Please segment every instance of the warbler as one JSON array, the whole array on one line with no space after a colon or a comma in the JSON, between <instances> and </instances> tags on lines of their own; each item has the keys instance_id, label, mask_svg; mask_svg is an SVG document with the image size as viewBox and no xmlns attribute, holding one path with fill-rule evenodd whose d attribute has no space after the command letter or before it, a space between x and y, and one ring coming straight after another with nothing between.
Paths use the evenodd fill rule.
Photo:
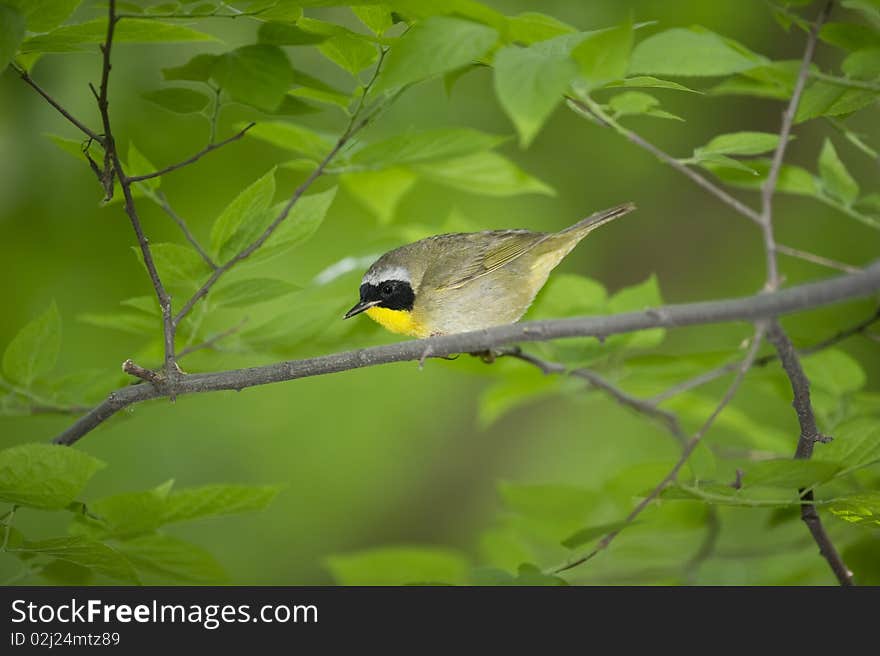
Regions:
<instances>
[{"instance_id":1,"label":"warbler","mask_svg":"<svg viewBox=\"0 0 880 656\"><path fill-rule=\"evenodd\" d=\"M559 232L537 232L521 229L443 234L429 237L387 252L371 265L362 278L359 301L343 317L347 319L363 312L391 332L417 337L424 337L472 331L516 322L522 317L546 282L550 273L573 248L593 230L635 209L634 203L626 203L594 214Z\"/></svg>"}]
</instances>

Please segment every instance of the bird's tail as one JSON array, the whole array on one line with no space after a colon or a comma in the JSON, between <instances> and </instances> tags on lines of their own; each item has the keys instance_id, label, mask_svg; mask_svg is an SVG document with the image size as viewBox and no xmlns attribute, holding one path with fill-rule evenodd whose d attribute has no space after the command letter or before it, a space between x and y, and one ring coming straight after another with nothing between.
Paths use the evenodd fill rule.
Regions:
<instances>
[{"instance_id":1,"label":"bird's tail","mask_svg":"<svg viewBox=\"0 0 880 656\"><path fill-rule=\"evenodd\" d=\"M574 233L580 240L593 230L607 223L636 209L636 205L631 202L616 206L612 208L597 212L558 233L560 235L568 235Z\"/></svg>"}]
</instances>

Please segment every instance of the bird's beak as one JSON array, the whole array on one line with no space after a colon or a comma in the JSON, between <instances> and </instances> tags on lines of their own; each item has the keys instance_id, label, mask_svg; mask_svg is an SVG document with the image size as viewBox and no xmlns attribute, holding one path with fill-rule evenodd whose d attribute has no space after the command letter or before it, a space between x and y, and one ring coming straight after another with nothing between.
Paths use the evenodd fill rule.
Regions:
<instances>
[{"instance_id":1,"label":"bird's beak","mask_svg":"<svg viewBox=\"0 0 880 656\"><path fill-rule=\"evenodd\" d=\"M352 317L363 312L371 307L378 305L382 301L376 300L367 302L360 301L346 313L343 318L347 319Z\"/></svg>"}]
</instances>

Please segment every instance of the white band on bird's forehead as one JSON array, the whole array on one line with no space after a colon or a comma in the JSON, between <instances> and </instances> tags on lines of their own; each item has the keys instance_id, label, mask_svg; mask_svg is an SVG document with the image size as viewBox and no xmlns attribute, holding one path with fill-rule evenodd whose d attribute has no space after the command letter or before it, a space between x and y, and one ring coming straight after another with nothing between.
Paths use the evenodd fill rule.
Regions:
<instances>
[{"instance_id":1,"label":"white band on bird's forehead","mask_svg":"<svg viewBox=\"0 0 880 656\"><path fill-rule=\"evenodd\" d=\"M364 276L362 280L362 284L367 284L376 285L385 281L397 280L407 282L411 282L411 278L409 273L404 267L392 267L368 271Z\"/></svg>"}]
</instances>

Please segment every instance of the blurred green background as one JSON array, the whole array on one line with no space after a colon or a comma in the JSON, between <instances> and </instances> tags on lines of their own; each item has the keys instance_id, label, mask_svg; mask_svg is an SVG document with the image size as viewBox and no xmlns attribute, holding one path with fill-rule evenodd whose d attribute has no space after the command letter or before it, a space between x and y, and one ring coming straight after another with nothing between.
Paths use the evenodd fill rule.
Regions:
<instances>
[{"instance_id":1,"label":"blurred green background","mask_svg":"<svg viewBox=\"0 0 880 656\"><path fill-rule=\"evenodd\" d=\"M208 520L171 531L214 552L237 584L322 584L330 582L327 556L387 545L427 545L460 550L482 562L481 534L499 516L498 482L571 484L597 490L641 465L659 473L675 459L675 445L661 429L594 393L562 394L520 406L484 429L478 420L479 399L495 378L489 367L461 361L389 365L264 387L141 404L83 439L78 447L110 463L89 483L86 498L151 487L173 478L177 487L219 482L285 485L275 504L260 514ZM558 270L591 276L613 291L656 275L666 303L751 294L764 284L763 250L757 228L637 147L559 107L528 151L509 141L501 151L558 192L552 196L480 197L419 181L401 203L394 224L440 227L455 209L477 228L559 229L600 208L635 200L640 211L594 234L570 255ZM100 191L91 172L43 137L43 133L80 137L8 69L0 79L0 276L5 279L0 344L6 344L20 327L56 299L64 322L60 373L106 369L109 390L119 379L119 364L143 348L142 338L78 322L79 314L113 311L124 298L151 294L150 283L130 248L136 241L119 204L99 207ZM253 42L256 26L249 22L213 20L198 24L224 43L117 47L110 94L118 142L134 141L153 163L172 162L203 147L208 131L206 120L165 113L139 97L160 85L160 67L183 63L193 54ZM536 9L587 30L627 20L658 22L648 30L698 24L729 36L774 59L799 59L804 35L782 31L760 0L530 2L487 2L508 15ZM827 583L832 580L799 522L765 533L766 511L724 510L719 551L698 573L701 583ZM742 130L777 131L783 106L778 101L654 91L666 108L686 118L686 123L635 117L628 125L675 156L684 156L717 134ZM245 139L162 181L165 193L199 236L206 238L212 221L236 193L285 157L278 150L254 139ZM493 93L490 70L478 70L461 79L448 98L439 80L411 89L371 130L371 136L437 126L469 126L493 133L514 134ZM385 229L341 188L325 222L309 244L261 269L306 286L317 273L347 256L378 254L401 238ZM855 265L866 264L880 254L880 233L809 199L779 196L776 225L780 242ZM652 548L640 546L637 529L571 578L577 582L670 582L669 563L686 561L700 543L700 531L676 533ZM99 124L86 82L98 79L98 55L47 56L35 66L34 77L87 123ZM870 300L814 312L785 322L797 343L807 343L871 314ZM671 354L735 348L750 329L736 325L671 331L659 351ZM71 422L67 417L0 418L0 446L50 439ZM836 133L822 120L799 126L788 159L813 170L824 137ZM837 137L838 151L864 189L877 189L879 165ZM880 388L880 347L867 339L851 339L843 346L866 370L869 390ZM272 354L228 353L191 358L186 371L272 362ZM61 534L67 519L60 513L22 513L16 524L35 537ZM153 204L141 202L142 219L152 242L179 240L176 228ZM345 75L306 48L291 49L294 64L345 87ZM352 333L339 332L291 348L294 355L327 354L351 343ZM811 264L782 258L787 285L835 274ZM794 415L783 401L758 417L790 432L792 453L797 435ZM394 340L361 316L350 329L361 343L385 343ZM345 125L340 113L328 110L301 118L306 125L336 133ZM849 121L875 145L880 137L876 108ZM295 309L296 296L247 313L251 322ZM222 115L220 135L230 135L245 111L232 107ZM645 553L625 574L613 564L629 549ZM354 26L350 12L330 9L308 13ZM279 198L296 187L298 173L278 173ZM834 68L842 55L820 44L817 61ZM734 406L746 412L761 390L747 387ZM14 559L0 559L0 581L16 573ZM356 301L358 271L345 279ZM782 556L777 545L788 542L798 547Z\"/></svg>"}]
</instances>

